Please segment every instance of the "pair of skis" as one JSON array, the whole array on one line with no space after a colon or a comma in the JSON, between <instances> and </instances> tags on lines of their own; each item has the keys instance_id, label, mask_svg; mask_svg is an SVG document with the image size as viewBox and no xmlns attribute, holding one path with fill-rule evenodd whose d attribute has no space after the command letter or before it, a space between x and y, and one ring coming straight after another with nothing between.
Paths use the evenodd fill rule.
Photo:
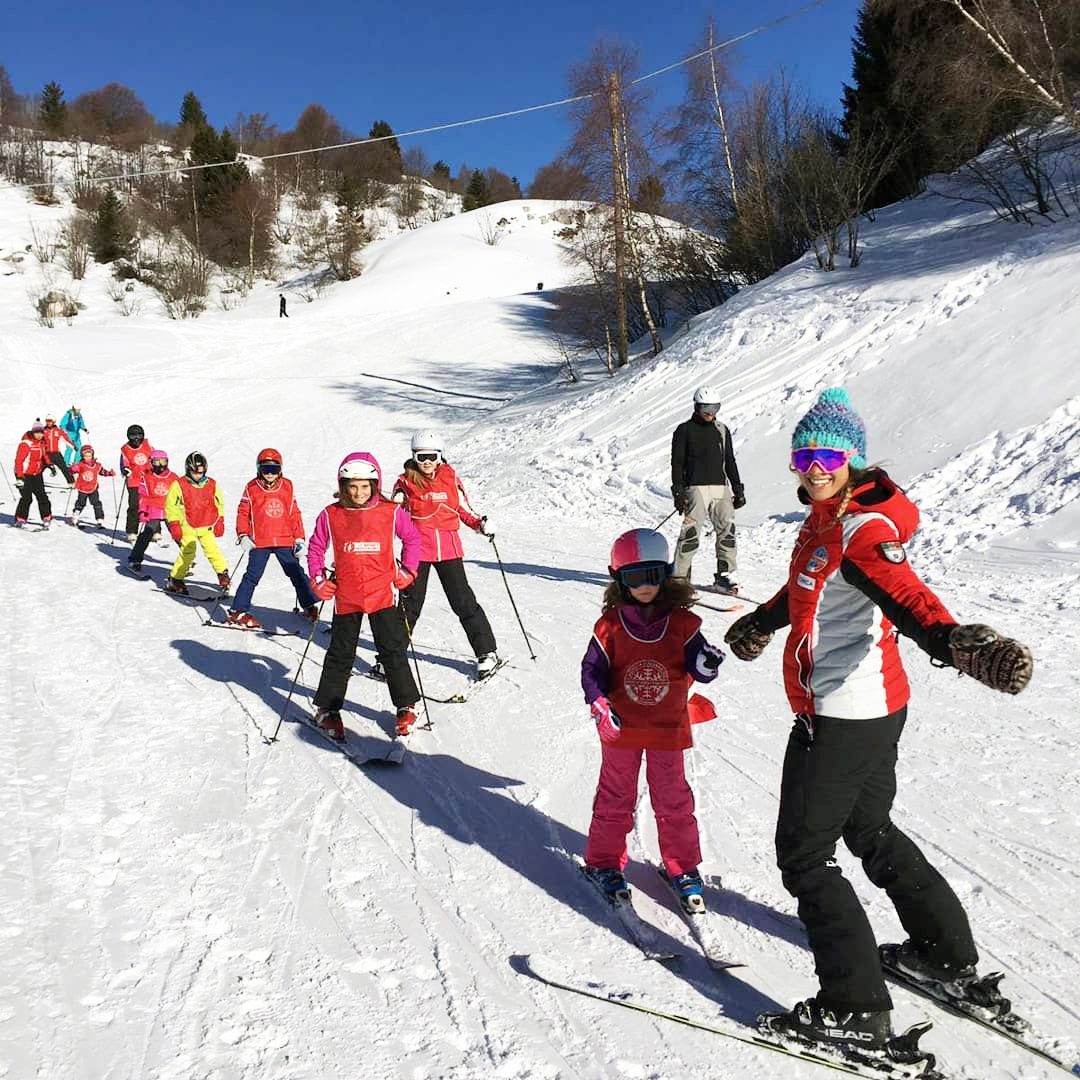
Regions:
<instances>
[{"instance_id":1,"label":"pair of skis","mask_svg":"<svg viewBox=\"0 0 1080 1080\"><path fill-rule=\"evenodd\" d=\"M359 766L374 764L399 765L404 762L410 736L395 736L389 743L383 754L370 754L364 753L349 745L349 732L346 728L346 739L342 741L335 740L327 731L316 724L312 716L298 710L296 714L297 720L310 730L316 733L348 760Z\"/></svg>"},{"instance_id":2,"label":"pair of skis","mask_svg":"<svg viewBox=\"0 0 1080 1080\"><path fill-rule=\"evenodd\" d=\"M425 694L423 699L431 703L446 704L462 704L468 701L477 690L486 683L499 671L509 663L509 658L500 658L494 667L485 674L471 677L463 690L446 697L441 697ZM385 675L381 673L376 674L374 667L370 667L363 672L364 676L375 681L385 683Z\"/></svg>"}]
</instances>

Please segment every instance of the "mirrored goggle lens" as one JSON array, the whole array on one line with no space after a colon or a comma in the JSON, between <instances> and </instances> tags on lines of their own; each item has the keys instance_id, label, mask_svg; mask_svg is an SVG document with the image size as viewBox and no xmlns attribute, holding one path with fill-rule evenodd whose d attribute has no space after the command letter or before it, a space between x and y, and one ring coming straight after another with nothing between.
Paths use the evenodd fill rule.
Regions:
<instances>
[{"instance_id":1,"label":"mirrored goggle lens","mask_svg":"<svg viewBox=\"0 0 1080 1080\"><path fill-rule=\"evenodd\" d=\"M719 403L698 403L697 407L700 412L713 414L714 415L718 412L720 407Z\"/></svg>"},{"instance_id":2,"label":"mirrored goggle lens","mask_svg":"<svg viewBox=\"0 0 1080 1080\"><path fill-rule=\"evenodd\" d=\"M417 452L414 457L418 463L430 463L437 462L440 456L439 452Z\"/></svg>"},{"instance_id":3,"label":"mirrored goggle lens","mask_svg":"<svg viewBox=\"0 0 1080 1080\"><path fill-rule=\"evenodd\" d=\"M660 563L651 563L620 569L617 573L620 583L629 590L643 586L658 586L668 577L668 564Z\"/></svg>"},{"instance_id":4,"label":"mirrored goggle lens","mask_svg":"<svg viewBox=\"0 0 1080 1080\"><path fill-rule=\"evenodd\" d=\"M269 474L277 474L281 472L281 465L275 462L261 462L257 465L260 471Z\"/></svg>"},{"instance_id":5,"label":"mirrored goggle lens","mask_svg":"<svg viewBox=\"0 0 1080 1080\"><path fill-rule=\"evenodd\" d=\"M817 463L823 471L831 473L837 471L845 465L850 457L852 451L827 448L805 448L792 451L792 463L795 469L800 472L809 472L813 464Z\"/></svg>"}]
</instances>

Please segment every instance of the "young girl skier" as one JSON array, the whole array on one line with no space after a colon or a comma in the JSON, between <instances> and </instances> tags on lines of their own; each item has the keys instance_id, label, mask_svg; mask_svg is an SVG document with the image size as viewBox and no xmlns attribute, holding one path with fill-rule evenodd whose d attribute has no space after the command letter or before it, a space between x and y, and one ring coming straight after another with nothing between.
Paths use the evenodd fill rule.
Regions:
<instances>
[{"instance_id":1,"label":"young girl skier","mask_svg":"<svg viewBox=\"0 0 1080 1080\"><path fill-rule=\"evenodd\" d=\"M142 473L138 491L138 516L142 527L127 560L128 568L136 575L143 576L142 561L151 540L159 534L165 517L165 503L173 484L180 478L169 469L169 459L165 450L153 449L149 456L149 468Z\"/></svg>"},{"instance_id":2,"label":"young girl skier","mask_svg":"<svg viewBox=\"0 0 1080 1080\"><path fill-rule=\"evenodd\" d=\"M406 511L380 493L381 471L375 458L364 451L348 454L338 467L338 500L320 512L308 544L308 567L313 591L319 600L335 599L332 635L314 701L317 708L315 723L339 742L346 738L341 716L363 616L368 614L373 640L384 662L390 697L396 709L396 731L407 736L416 720L415 708L419 695L407 658L408 634L398 602L398 591L413 581L419 560L420 536ZM329 577L325 559L328 546L333 550L334 578ZM394 556L394 537L402 542L400 562Z\"/></svg>"},{"instance_id":3,"label":"young girl skier","mask_svg":"<svg viewBox=\"0 0 1080 1080\"><path fill-rule=\"evenodd\" d=\"M269 558L273 555L294 586L297 602L304 616L312 620L318 618L318 602L297 559L303 549L305 535L301 513L294 497L292 483L282 473L282 456L275 448L266 448L257 454L256 477L248 482L238 505L236 523L237 541L248 553L247 567L227 617L228 624L246 629L259 629L260 625L249 609L254 590L261 579Z\"/></svg>"},{"instance_id":4,"label":"young girl skier","mask_svg":"<svg viewBox=\"0 0 1080 1080\"><path fill-rule=\"evenodd\" d=\"M452 610L459 619L476 657L476 676L481 678L491 673L498 664L495 639L486 615L476 598L466 578L459 530L462 522L482 535L494 536L486 517L475 516L462 501L464 489L453 468L442 459L442 440L432 431L416 431L411 440L412 457L394 485L394 496L401 496L422 538L419 565L415 581L402 593L402 607L410 632L414 630L424 605L430 570L434 567Z\"/></svg>"},{"instance_id":5,"label":"young girl skier","mask_svg":"<svg viewBox=\"0 0 1080 1080\"><path fill-rule=\"evenodd\" d=\"M80 514L88 501L94 510L96 523L100 526L104 523L104 514L98 489L99 485L99 476L111 477L116 475L113 470L105 469L95 458L93 446L88 443L81 446L80 459L71 466L77 494L70 524L77 526Z\"/></svg>"},{"instance_id":6,"label":"young girl skier","mask_svg":"<svg viewBox=\"0 0 1080 1080\"><path fill-rule=\"evenodd\" d=\"M230 582L227 563L215 541L224 535L224 499L214 480L207 475L207 461L203 453L191 452L185 460L185 474L173 482L166 498L165 515L170 534L181 549L171 569L166 591L186 595L188 591L183 579L194 560L198 542L216 574L222 591L228 589Z\"/></svg>"},{"instance_id":7,"label":"young girl skier","mask_svg":"<svg viewBox=\"0 0 1080 1080\"><path fill-rule=\"evenodd\" d=\"M630 894L623 872L627 861L626 837L632 827L642 756L646 758L646 777L656 821L664 870L688 913L705 910L699 867L701 856L693 795L685 776L683 752L692 745L690 712L707 706L703 699L687 700L691 681L712 682L725 654L707 642L700 630L701 619L688 610L694 594L685 579L674 578L667 541L658 531L641 528L620 535L612 546L609 570L612 580L604 595L603 610L582 663L581 683L601 740L601 767L585 854L585 872L612 901Z\"/></svg>"},{"instance_id":8,"label":"young girl skier","mask_svg":"<svg viewBox=\"0 0 1080 1080\"><path fill-rule=\"evenodd\" d=\"M761 1029L804 1042L832 1046L842 1053L888 1055L892 1003L883 978L882 962L896 961L906 975L937 988L941 995L978 1003L987 1016L1009 1008L991 980L976 975L978 956L964 908L948 883L889 817L896 788L897 745L905 724L909 690L895 634L909 636L940 665L954 667L997 690L1017 694L1027 683L1033 667L1028 649L982 625L959 625L911 568L903 546L916 529L919 512L882 469L867 466L865 427L845 391L836 387L825 391L794 429L790 467L799 479L799 500L810 509L796 541L787 583L764 605L733 623L725 638L737 658L750 661L760 655L776 630L791 626L782 664L786 690L795 718L784 760L776 838L777 859L785 887L797 899L820 981L819 993L785 1013L761 1015ZM878 948L866 913L833 856L841 837L875 886L886 890L910 939L903 945Z\"/></svg>"},{"instance_id":9,"label":"young girl skier","mask_svg":"<svg viewBox=\"0 0 1080 1080\"><path fill-rule=\"evenodd\" d=\"M70 487L74 482L73 474L66 461L64 454L60 452L60 445L62 441L68 444L67 449L74 450L74 444L64 429L56 425L55 419L51 416L46 416L43 437L49 462L49 467L54 473L57 468L62 472L66 482Z\"/></svg>"}]
</instances>

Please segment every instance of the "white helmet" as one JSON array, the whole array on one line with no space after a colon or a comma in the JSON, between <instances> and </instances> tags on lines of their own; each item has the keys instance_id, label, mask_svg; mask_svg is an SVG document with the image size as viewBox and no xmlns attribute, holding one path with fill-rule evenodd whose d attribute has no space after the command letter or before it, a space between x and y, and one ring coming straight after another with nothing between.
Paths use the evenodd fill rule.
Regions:
<instances>
[{"instance_id":1,"label":"white helmet","mask_svg":"<svg viewBox=\"0 0 1080 1080\"><path fill-rule=\"evenodd\" d=\"M367 460L354 458L343 461L338 470L338 480L368 480L377 482L379 478L378 472L373 463Z\"/></svg>"},{"instance_id":2,"label":"white helmet","mask_svg":"<svg viewBox=\"0 0 1080 1080\"><path fill-rule=\"evenodd\" d=\"M701 386L695 391L693 400L696 405L705 404L712 404L719 407L721 400L721 392L719 387L711 384L706 384Z\"/></svg>"},{"instance_id":3,"label":"white helmet","mask_svg":"<svg viewBox=\"0 0 1080 1080\"><path fill-rule=\"evenodd\" d=\"M414 454L417 450L425 450L436 451L441 454L443 447L442 440L437 433L429 429L422 429L414 432L411 438L411 450Z\"/></svg>"}]
</instances>

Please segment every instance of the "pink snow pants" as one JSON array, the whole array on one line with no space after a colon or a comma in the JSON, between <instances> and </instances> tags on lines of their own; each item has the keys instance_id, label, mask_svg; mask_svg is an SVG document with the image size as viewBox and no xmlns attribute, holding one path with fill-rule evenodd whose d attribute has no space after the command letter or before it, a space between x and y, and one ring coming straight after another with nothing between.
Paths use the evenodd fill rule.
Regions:
<instances>
[{"instance_id":1,"label":"pink snow pants","mask_svg":"<svg viewBox=\"0 0 1080 1080\"><path fill-rule=\"evenodd\" d=\"M665 870L672 876L697 868L701 860L699 833L694 811L694 798L684 772L684 751L628 749L602 744L602 761L585 854L586 865L602 869L624 869L628 859L625 836L632 830L642 754L646 756L646 779L657 826L660 850Z\"/></svg>"}]
</instances>

